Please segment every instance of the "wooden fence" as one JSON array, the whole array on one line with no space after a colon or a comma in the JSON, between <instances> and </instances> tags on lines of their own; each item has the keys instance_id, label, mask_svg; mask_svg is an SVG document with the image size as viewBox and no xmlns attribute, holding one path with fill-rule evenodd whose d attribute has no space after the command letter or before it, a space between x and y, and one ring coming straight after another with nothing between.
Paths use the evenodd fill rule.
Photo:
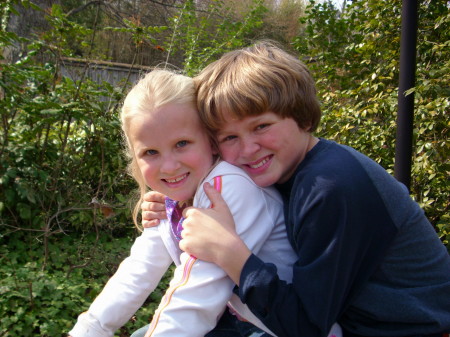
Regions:
<instances>
[{"instance_id":1,"label":"wooden fence","mask_svg":"<svg viewBox=\"0 0 450 337\"><path fill-rule=\"evenodd\" d=\"M98 83L107 82L114 86L119 86L126 85L128 83L133 84L146 73L152 70L152 67L103 61L68 58L66 57L62 59L60 70L61 77L62 76L68 77L74 80L79 80L83 78L88 78Z\"/></svg>"}]
</instances>

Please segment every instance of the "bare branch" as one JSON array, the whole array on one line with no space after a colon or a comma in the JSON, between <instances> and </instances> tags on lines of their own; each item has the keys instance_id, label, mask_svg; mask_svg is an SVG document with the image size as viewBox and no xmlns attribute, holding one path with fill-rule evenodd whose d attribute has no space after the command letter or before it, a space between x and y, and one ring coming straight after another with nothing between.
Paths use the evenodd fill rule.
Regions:
<instances>
[{"instance_id":1,"label":"bare branch","mask_svg":"<svg viewBox=\"0 0 450 337\"><path fill-rule=\"evenodd\" d=\"M69 11L66 15L66 17L76 14L82 11L88 7L92 5L104 5L104 2L100 0L93 0L77 8L75 8Z\"/></svg>"}]
</instances>

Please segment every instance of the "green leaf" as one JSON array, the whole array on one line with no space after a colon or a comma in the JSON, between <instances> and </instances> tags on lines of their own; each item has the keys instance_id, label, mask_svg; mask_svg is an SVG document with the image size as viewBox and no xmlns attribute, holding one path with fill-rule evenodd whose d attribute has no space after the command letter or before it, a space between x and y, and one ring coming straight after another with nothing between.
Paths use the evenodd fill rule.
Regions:
<instances>
[{"instance_id":1,"label":"green leaf","mask_svg":"<svg viewBox=\"0 0 450 337\"><path fill-rule=\"evenodd\" d=\"M23 203L19 203L18 202L17 207L19 211L19 214L22 219L27 220L31 218L31 207L28 205Z\"/></svg>"}]
</instances>

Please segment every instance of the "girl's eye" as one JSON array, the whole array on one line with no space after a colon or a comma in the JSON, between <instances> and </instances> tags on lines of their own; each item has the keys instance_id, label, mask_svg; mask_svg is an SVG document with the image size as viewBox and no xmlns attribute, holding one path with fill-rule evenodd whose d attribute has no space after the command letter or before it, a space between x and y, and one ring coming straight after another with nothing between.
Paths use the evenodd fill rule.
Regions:
<instances>
[{"instance_id":1,"label":"girl's eye","mask_svg":"<svg viewBox=\"0 0 450 337\"><path fill-rule=\"evenodd\" d=\"M188 143L188 141L184 140L177 142L176 147L181 148L181 147L185 147Z\"/></svg>"},{"instance_id":2,"label":"girl's eye","mask_svg":"<svg viewBox=\"0 0 450 337\"><path fill-rule=\"evenodd\" d=\"M159 153L155 150L148 150L144 153L151 156L158 154L156 153Z\"/></svg>"}]
</instances>

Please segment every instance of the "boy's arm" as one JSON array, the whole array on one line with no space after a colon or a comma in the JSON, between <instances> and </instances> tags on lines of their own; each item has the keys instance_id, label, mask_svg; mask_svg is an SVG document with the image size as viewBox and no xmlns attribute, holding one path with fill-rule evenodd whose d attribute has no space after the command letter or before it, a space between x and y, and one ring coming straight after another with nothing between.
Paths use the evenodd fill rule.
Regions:
<instances>
[{"instance_id":1,"label":"boy's arm","mask_svg":"<svg viewBox=\"0 0 450 337\"><path fill-rule=\"evenodd\" d=\"M80 315L76 324L69 333L73 337L102 337L113 336L115 331L128 321L131 316L138 310L148 296L156 287L172 261L163 243L157 227L145 229L141 236L137 238L131 249L130 256L123 261L116 272L107 283L102 291L91 305L87 312Z\"/></svg>"},{"instance_id":2,"label":"boy's arm","mask_svg":"<svg viewBox=\"0 0 450 337\"><path fill-rule=\"evenodd\" d=\"M196 256L206 261L214 263L223 269L238 287L239 285L239 278L244 265L252 253L243 240L237 233L234 219L227 204L219 192L210 184L206 182L203 186L205 192L212 204L214 204L214 208L196 208L192 207L185 210L184 215L186 218L183 224L184 228L182 235L183 238L180 243L180 248L189 254Z\"/></svg>"},{"instance_id":3,"label":"boy's arm","mask_svg":"<svg viewBox=\"0 0 450 337\"><path fill-rule=\"evenodd\" d=\"M358 201L363 204L364 198L353 198L350 203L345 189L331 189L325 178L320 185L317 180L309 179L315 188L307 194L309 199L296 202L294 217L302 217L302 226L301 230L296 227L293 231L298 254L301 258L293 265L294 283L289 284L279 278L277 270L254 255L250 256L241 270L239 289L239 296L266 325L279 336L326 336L332 323L336 321L349 298L349 293L355 289L354 285L362 286L366 282L363 278L371 274L366 269L375 267L374 259L382 259L385 249L396 232L386 226L381 230L380 226L382 222L379 214L383 208L382 200L376 208L373 201L367 205L374 208L358 210ZM222 252L217 256L219 264L225 268L227 263L231 264L235 254L225 245L221 245ZM355 226L350 226L346 220L355 214L355 208L359 216L351 221ZM213 231L205 231L205 237L213 237ZM211 246L211 239L203 241L203 245ZM189 220L194 224L199 218ZM376 195L375 191L371 192L366 195ZM306 201L314 204L305 206ZM233 240L220 238L225 242ZM213 254L209 253L211 258L215 258ZM353 186L349 183L342 186ZM233 228L228 223L227 228ZM207 210L210 214L214 210Z\"/></svg>"},{"instance_id":4,"label":"boy's arm","mask_svg":"<svg viewBox=\"0 0 450 337\"><path fill-rule=\"evenodd\" d=\"M188 254L182 253L182 265L176 269L174 279L161 304L154 316L150 329L146 337L152 336L177 337L188 336L193 337L198 336L202 337L214 327L225 309L228 301L233 293L234 283L221 268L214 264L192 258ZM229 205L239 225L237 230L249 247L258 252L273 229L272 219L266 214L264 197L260 189L249 180L241 176L224 176L222 196ZM201 197L196 199L200 203L194 205L201 207L209 207L210 203L204 192L200 189Z\"/></svg>"}]
</instances>

